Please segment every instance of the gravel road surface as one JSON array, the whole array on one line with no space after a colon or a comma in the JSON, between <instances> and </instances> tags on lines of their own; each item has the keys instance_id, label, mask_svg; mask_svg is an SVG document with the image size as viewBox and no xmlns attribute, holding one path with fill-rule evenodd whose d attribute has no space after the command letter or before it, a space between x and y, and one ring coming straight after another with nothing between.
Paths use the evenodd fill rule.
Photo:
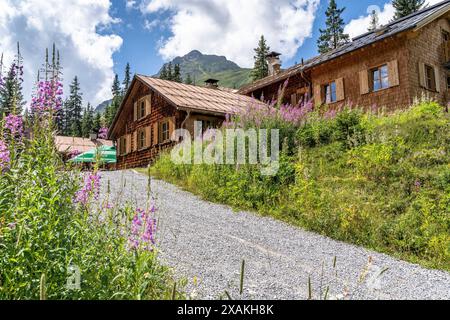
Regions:
<instances>
[{"instance_id":1,"label":"gravel road surface","mask_svg":"<svg viewBox=\"0 0 450 320\"><path fill-rule=\"evenodd\" d=\"M450 299L450 274L443 271L431 270L353 245L341 242L300 229L268 217L262 217L250 212L236 212L227 206L210 203L165 182L151 179L151 192L157 207L158 231L158 245L162 262L172 267L176 277L188 279L187 291L196 299L216 299L224 295L225 289L235 299L306 299L308 295L308 283L310 278L313 299L319 299L328 290L328 297L332 299ZM102 194L105 195L108 179L112 197L120 202L131 201L135 206L146 207L149 178L134 171L102 172ZM239 295L240 271L243 259L245 261L244 284L243 296Z\"/></svg>"}]
</instances>

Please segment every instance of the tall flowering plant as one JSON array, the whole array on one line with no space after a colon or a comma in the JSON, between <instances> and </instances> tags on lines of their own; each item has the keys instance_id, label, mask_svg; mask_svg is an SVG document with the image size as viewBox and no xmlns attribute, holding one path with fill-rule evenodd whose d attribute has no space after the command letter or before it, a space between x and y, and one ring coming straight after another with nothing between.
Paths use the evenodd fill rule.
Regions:
<instances>
[{"instance_id":1,"label":"tall flowering plant","mask_svg":"<svg viewBox=\"0 0 450 320\"><path fill-rule=\"evenodd\" d=\"M282 102L285 91L289 81L287 79L279 90L278 95L278 99L267 102L267 105L263 105L254 101L248 105L244 112L231 117L227 117L224 123L224 127L232 127L247 128L251 127L264 128L277 128L282 129L288 127L297 127L303 124L306 120L310 112L313 112L313 105L311 100L294 105Z\"/></svg>"},{"instance_id":2,"label":"tall flowering plant","mask_svg":"<svg viewBox=\"0 0 450 320\"><path fill-rule=\"evenodd\" d=\"M59 80L47 80L45 81L40 81L38 82L36 95L32 98L31 105L31 109L33 113L40 115L50 115L55 116L61 109L63 101L62 97L63 93L62 84Z\"/></svg>"},{"instance_id":3,"label":"tall flowering plant","mask_svg":"<svg viewBox=\"0 0 450 320\"><path fill-rule=\"evenodd\" d=\"M139 249L150 251L152 251L155 244L156 221L153 217L154 212L156 211L154 205L147 211L138 208L133 217L130 228L128 241L130 249L138 250Z\"/></svg>"},{"instance_id":4,"label":"tall flowering plant","mask_svg":"<svg viewBox=\"0 0 450 320\"><path fill-rule=\"evenodd\" d=\"M108 133L108 129L107 127L103 127L99 129L98 136L99 139L107 139Z\"/></svg>"}]
</instances>

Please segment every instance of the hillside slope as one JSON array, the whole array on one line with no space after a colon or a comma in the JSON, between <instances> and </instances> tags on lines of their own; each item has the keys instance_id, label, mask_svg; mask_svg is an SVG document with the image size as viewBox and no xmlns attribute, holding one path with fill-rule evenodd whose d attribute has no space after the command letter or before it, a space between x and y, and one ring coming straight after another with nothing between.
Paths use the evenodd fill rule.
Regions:
<instances>
[{"instance_id":1,"label":"hillside slope","mask_svg":"<svg viewBox=\"0 0 450 320\"><path fill-rule=\"evenodd\" d=\"M280 139L283 143L278 170L275 176L263 176L260 165L216 165L174 165L169 156L161 158L152 168L152 175L182 186L208 200L228 204L240 209L254 210L265 215L270 215L306 229L340 240L360 245L430 267L450 270L450 114L443 112L444 108L432 102L423 102L407 110L388 115L364 114L357 110L345 110L337 114L327 113L323 118L315 111L310 113L300 122L291 122L292 117L282 118L275 113L265 114L258 112L232 120L240 127L280 128Z\"/></svg>"}]
</instances>

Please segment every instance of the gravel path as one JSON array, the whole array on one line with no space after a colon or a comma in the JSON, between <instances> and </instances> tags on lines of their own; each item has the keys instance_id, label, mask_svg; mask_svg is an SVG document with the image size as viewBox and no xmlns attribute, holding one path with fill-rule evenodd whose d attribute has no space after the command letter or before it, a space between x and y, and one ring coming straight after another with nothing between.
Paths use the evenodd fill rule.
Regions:
<instances>
[{"instance_id":1,"label":"gravel path","mask_svg":"<svg viewBox=\"0 0 450 320\"><path fill-rule=\"evenodd\" d=\"M312 294L316 299L329 288L329 297L339 299L450 299L450 274L443 271L431 270L356 246L337 241L293 227L279 221L247 212L235 212L227 206L210 203L163 181L151 180L151 188L158 210L158 245L160 249L160 259L166 264L174 268L176 276L188 280L187 290L197 299L218 299L227 290L233 298L254 299L304 299L308 297L308 279L311 279ZM146 207L148 178L133 171L103 172L103 195L109 179L112 197L123 201L132 201L136 206ZM240 271L242 260L245 260L244 295L239 295ZM337 263L333 267L334 257Z\"/></svg>"}]
</instances>

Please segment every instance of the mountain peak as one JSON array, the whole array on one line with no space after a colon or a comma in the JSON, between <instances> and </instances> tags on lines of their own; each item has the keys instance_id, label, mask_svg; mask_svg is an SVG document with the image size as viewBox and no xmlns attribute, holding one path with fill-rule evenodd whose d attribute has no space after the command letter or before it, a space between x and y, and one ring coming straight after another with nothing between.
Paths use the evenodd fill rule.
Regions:
<instances>
[{"instance_id":1,"label":"mountain peak","mask_svg":"<svg viewBox=\"0 0 450 320\"><path fill-rule=\"evenodd\" d=\"M174 58L171 62L174 65L180 65L181 76L185 80L188 74L197 85L202 85L204 80L211 78L218 79L221 86L233 88L238 88L243 85L251 82L250 74L250 70L241 68L235 62L228 60L225 56L221 56L210 54L204 54L197 50L193 50L183 56ZM161 69L156 76L160 75L162 68ZM164 65L167 66L168 62Z\"/></svg>"},{"instance_id":2,"label":"mountain peak","mask_svg":"<svg viewBox=\"0 0 450 320\"><path fill-rule=\"evenodd\" d=\"M200 51L196 50L193 50L186 55L183 57L190 58L195 58L193 59L198 58L203 56L203 55Z\"/></svg>"}]
</instances>

